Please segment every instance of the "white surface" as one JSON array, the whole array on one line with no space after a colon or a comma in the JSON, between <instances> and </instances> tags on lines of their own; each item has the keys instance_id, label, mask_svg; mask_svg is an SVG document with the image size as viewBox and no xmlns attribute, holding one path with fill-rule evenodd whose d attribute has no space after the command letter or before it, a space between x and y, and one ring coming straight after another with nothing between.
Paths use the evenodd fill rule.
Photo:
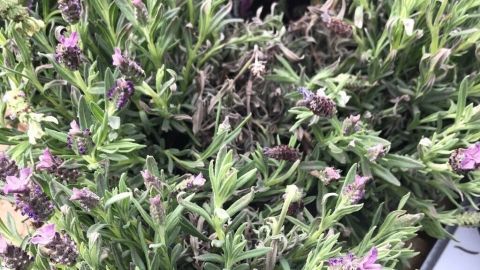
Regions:
<instances>
[{"instance_id":1,"label":"white surface","mask_svg":"<svg viewBox=\"0 0 480 270\"><path fill-rule=\"evenodd\" d=\"M444 251L432 270L480 270L480 231L476 228L469 228L459 227L454 234L455 239L459 241L450 240L447 245ZM475 253L477 254L470 254Z\"/></svg>"}]
</instances>

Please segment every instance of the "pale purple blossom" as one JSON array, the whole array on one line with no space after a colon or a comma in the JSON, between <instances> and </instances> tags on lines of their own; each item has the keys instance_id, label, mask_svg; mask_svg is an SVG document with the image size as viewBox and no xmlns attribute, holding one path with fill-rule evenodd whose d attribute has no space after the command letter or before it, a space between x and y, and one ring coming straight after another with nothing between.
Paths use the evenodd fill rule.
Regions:
<instances>
[{"instance_id":1,"label":"pale purple blossom","mask_svg":"<svg viewBox=\"0 0 480 270\"><path fill-rule=\"evenodd\" d=\"M360 120L360 116L359 114L357 115L350 115L349 117L345 118L342 124L342 128L344 135L350 135L361 130L362 121Z\"/></svg>"},{"instance_id":2,"label":"pale purple blossom","mask_svg":"<svg viewBox=\"0 0 480 270\"><path fill-rule=\"evenodd\" d=\"M60 42L63 46L68 47L76 47L78 44L79 37L77 32L72 32L69 37L66 38L66 37L62 35L60 38Z\"/></svg>"},{"instance_id":3,"label":"pale purple blossom","mask_svg":"<svg viewBox=\"0 0 480 270\"><path fill-rule=\"evenodd\" d=\"M161 188L161 184L160 180L149 171L148 170L145 170L141 171L142 178L143 176L145 186L150 189L151 188L155 188L158 190L162 189Z\"/></svg>"},{"instance_id":4,"label":"pale purple blossom","mask_svg":"<svg viewBox=\"0 0 480 270\"><path fill-rule=\"evenodd\" d=\"M75 149L77 150L79 154L84 155L86 154L90 144L91 144L91 140L90 138L91 134L90 129L86 128L82 130L75 119L70 124L70 129L67 136L67 147L70 149Z\"/></svg>"},{"instance_id":5,"label":"pale purple blossom","mask_svg":"<svg viewBox=\"0 0 480 270\"><path fill-rule=\"evenodd\" d=\"M120 48L115 48L114 50L114 54L112 55L113 63L114 66L120 67L121 63L125 61Z\"/></svg>"},{"instance_id":6,"label":"pale purple blossom","mask_svg":"<svg viewBox=\"0 0 480 270\"><path fill-rule=\"evenodd\" d=\"M122 55L122 52L120 48L115 48L114 50L114 54L112 55L113 65L117 67L123 75L130 79L137 79L141 78L145 76L145 72L144 71L139 64L132 59L128 57L124 52Z\"/></svg>"},{"instance_id":7,"label":"pale purple blossom","mask_svg":"<svg viewBox=\"0 0 480 270\"><path fill-rule=\"evenodd\" d=\"M457 172L462 173L478 169L480 166L480 142L465 148L460 148L453 151L450 157L449 162L453 170Z\"/></svg>"},{"instance_id":8,"label":"pale purple blossom","mask_svg":"<svg viewBox=\"0 0 480 270\"><path fill-rule=\"evenodd\" d=\"M379 159L380 158L384 157L386 153L385 146L381 144L377 144L367 149L367 155L370 161L373 162Z\"/></svg>"},{"instance_id":9,"label":"pale purple blossom","mask_svg":"<svg viewBox=\"0 0 480 270\"><path fill-rule=\"evenodd\" d=\"M70 198L68 199L71 201L78 201L82 207L89 211L97 206L100 200L100 197L96 194L91 191L87 188L86 187L82 189L73 188L73 192Z\"/></svg>"},{"instance_id":10,"label":"pale purple blossom","mask_svg":"<svg viewBox=\"0 0 480 270\"><path fill-rule=\"evenodd\" d=\"M32 170L29 168L25 168L20 170L18 178L17 176L8 176L6 177L6 181L7 181L3 189L3 190L5 194L16 193L24 193L29 191L30 177L31 179L32 174Z\"/></svg>"},{"instance_id":11,"label":"pale purple blossom","mask_svg":"<svg viewBox=\"0 0 480 270\"><path fill-rule=\"evenodd\" d=\"M76 70L80 67L81 61L81 51L79 45L78 46L79 37L77 32L72 32L69 37L61 36L60 41L56 48L55 57L57 62L62 63L70 69L72 70Z\"/></svg>"},{"instance_id":12,"label":"pale purple blossom","mask_svg":"<svg viewBox=\"0 0 480 270\"><path fill-rule=\"evenodd\" d=\"M328 270L381 270L382 266L376 262L378 257L378 251L374 246L363 258L359 258L351 253L341 257L332 258L328 260Z\"/></svg>"},{"instance_id":13,"label":"pale purple blossom","mask_svg":"<svg viewBox=\"0 0 480 270\"><path fill-rule=\"evenodd\" d=\"M78 250L76 246L74 241L67 234L61 233L56 232L54 224L47 224L38 229L30 241L34 244L40 245L45 250L49 257L51 262L58 264L68 265L71 266L75 264L78 256Z\"/></svg>"},{"instance_id":14,"label":"pale purple blossom","mask_svg":"<svg viewBox=\"0 0 480 270\"><path fill-rule=\"evenodd\" d=\"M354 204L359 202L364 197L365 193L365 187L367 183L371 178L366 176L364 176L356 175L353 183L347 185L344 190L343 193L349 200L350 202Z\"/></svg>"},{"instance_id":15,"label":"pale purple blossom","mask_svg":"<svg viewBox=\"0 0 480 270\"><path fill-rule=\"evenodd\" d=\"M37 230L31 240L32 244L43 245L47 245L51 243L54 239L56 235L55 226L54 224L46 224Z\"/></svg>"},{"instance_id":16,"label":"pale purple blossom","mask_svg":"<svg viewBox=\"0 0 480 270\"><path fill-rule=\"evenodd\" d=\"M206 179L204 178L202 173L201 173L197 175L192 179L192 182L191 182L193 186L199 187L203 187L206 182Z\"/></svg>"},{"instance_id":17,"label":"pale purple blossom","mask_svg":"<svg viewBox=\"0 0 480 270\"><path fill-rule=\"evenodd\" d=\"M57 165L58 167L57 161L48 148L45 148L42 154L39 158L40 163L37 163L36 168L38 170L49 170L54 169Z\"/></svg>"},{"instance_id":18,"label":"pale purple blossom","mask_svg":"<svg viewBox=\"0 0 480 270\"><path fill-rule=\"evenodd\" d=\"M381 265L376 263L378 255L378 251L374 246L365 257L361 260L357 269L358 270L381 270L382 268L382 266Z\"/></svg>"}]
</instances>

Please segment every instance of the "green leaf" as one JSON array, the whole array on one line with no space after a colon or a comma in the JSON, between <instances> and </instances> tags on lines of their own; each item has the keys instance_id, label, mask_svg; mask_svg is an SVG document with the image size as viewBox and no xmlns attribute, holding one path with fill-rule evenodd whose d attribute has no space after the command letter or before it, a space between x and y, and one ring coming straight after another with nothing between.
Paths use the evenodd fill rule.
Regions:
<instances>
[{"instance_id":1,"label":"green leaf","mask_svg":"<svg viewBox=\"0 0 480 270\"><path fill-rule=\"evenodd\" d=\"M47 135L55 139L64 143L67 143L67 134L53 130L46 128L45 127L45 131Z\"/></svg>"},{"instance_id":2,"label":"green leaf","mask_svg":"<svg viewBox=\"0 0 480 270\"><path fill-rule=\"evenodd\" d=\"M183 206L188 210L199 215L205 219L209 224L213 226L213 223L210 216L205 209L202 208L196 204L188 201L187 201L184 200L179 203Z\"/></svg>"},{"instance_id":3,"label":"green leaf","mask_svg":"<svg viewBox=\"0 0 480 270\"><path fill-rule=\"evenodd\" d=\"M259 248L255 248L255 249L244 252L243 254L235 258L235 262L239 262L245 260L253 258L257 258L263 256L272 250L272 248L270 247L261 247Z\"/></svg>"},{"instance_id":4,"label":"green leaf","mask_svg":"<svg viewBox=\"0 0 480 270\"><path fill-rule=\"evenodd\" d=\"M146 159L146 169L155 176L158 177L160 177L160 175L157 163L153 156L147 156Z\"/></svg>"},{"instance_id":5,"label":"green leaf","mask_svg":"<svg viewBox=\"0 0 480 270\"><path fill-rule=\"evenodd\" d=\"M105 202L105 208L107 208L111 205L115 203L123 200L132 198L132 193L130 192L122 192L124 193L120 193L116 195L115 195L109 199Z\"/></svg>"},{"instance_id":6,"label":"green leaf","mask_svg":"<svg viewBox=\"0 0 480 270\"><path fill-rule=\"evenodd\" d=\"M82 95L80 98L79 102L78 113L79 122L81 129L90 129L92 124L93 124L92 117L92 113L91 115L90 109L86 101L84 96Z\"/></svg>"},{"instance_id":7,"label":"green leaf","mask_svg":"<svg viewBox=\"0 0 480 270\"><path fill-rule=\"evenodd\" d=\"M397 186L401 186L401 184L400 182L388 169L378 165L379 164L372 163L370 164L374 175L381 177L383 179L389 183L394 185Z\"/></svg>"},{"instance_id":8,"label":"green leaf","mask_svg":"<svg viewBox=\"0 0 480 270\"><path fill-rule=\"evenodd\" d=\"M252 188L250 192L247 194L243 196L234 202L226 211L229 215L231 217L239 211L240 211L248 206L251 201L253 200L255 193L254 189Z\"/></svg>"},{"instance_id":9,"label":"green leaf","mask_svg":"<svg viewBox=\"0 0 480 270\"><path fill-rule=\"evenodd\" d=\"M180 225L186 233L187 233L204 241L208 242L211 240L208 238L202 233L184 217L182 215L180 218Z\"/></svg>"},{"instance_id":10,"label":"green leaf","mask_svg":"<svg viewBox=\"0 0 480 270\"><path fill-rule=\"evenodd\" d=\"M195 258L201 261L211 262L216 263L220 263L220 264L224 263L224 261L223 257L217 254L210 253L206 253L198 256Z\"/></svg>"},{"instance_id":11,"label":"green leaf","mask_svg":"<svg viewBox=\"0 0 480 270\"><path fill-rule=\"evenodd\" d=\"M463 122L464 118L463 116L466 104L468 91L471 86L470 78L471 77L467 76L462 81L459 88L457 103L456 114L455 121L456 119L456 124L459 124Z\"/></svg>"},{"instance_id":12,"label":"green leaf","mask_svg":"<svg viewBox=\"0 0 480 270\"><path fill-rule=\"evenodd\" d=\"M388 154L379 162L389 167L391 167L409 169L422 169L426 166L421 162L419 161L406 156L404 156L393 154Z\"/></svg>"}]
</instances>

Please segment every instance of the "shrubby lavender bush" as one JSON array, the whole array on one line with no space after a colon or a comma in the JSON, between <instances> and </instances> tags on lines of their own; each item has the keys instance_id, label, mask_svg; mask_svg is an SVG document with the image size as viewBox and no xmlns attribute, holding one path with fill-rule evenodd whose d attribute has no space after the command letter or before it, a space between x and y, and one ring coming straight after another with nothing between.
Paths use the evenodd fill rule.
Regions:
<instances>
[{"instance_id":1,"label":"shrubby lavender bush","mask_svg":"<svg viewBox=\"0 0 480 270\"><path fill-rule=\"evenodd\" d=\"M121 0L33 1L7 0L0 2L0 75L0 144L9 147L0 156L0 195L18 208L29 227L27 235L19 235L10 217L0 223L0 258L3 268L18 269L209 269L349 269L402 269L417 253L409 243L420 230L436 238L448 237L446 225L478 226L480 116L479 39L478 1L397 0L375 1L314 1L299 15L289 1L255 10L259 1L189 0Z\"/></svg>"}]
</instances>

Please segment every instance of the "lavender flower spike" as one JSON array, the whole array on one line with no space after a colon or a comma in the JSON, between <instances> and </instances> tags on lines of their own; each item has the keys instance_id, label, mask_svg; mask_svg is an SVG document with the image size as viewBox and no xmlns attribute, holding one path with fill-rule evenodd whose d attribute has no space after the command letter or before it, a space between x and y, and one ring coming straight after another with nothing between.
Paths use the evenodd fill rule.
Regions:
<instances>
[{"instance_id":1,"label":"lavender flower spike","mask_svg":"<svg viewBox=\"0 0 480 270\"><path fill-rule=\"evenodd\" d=\"M55 231L55 224L49 224L43 226L36 232L31 241L34 244L36 244L42 247L45 254L49 256L51 262L58 264L61 264L71 266L75 264L78 256L78 251L76 246L73 240L67 235L63 233L62 234Z\"/></svg>"},{"instance_id":2,"label":"lavender flower spike","mask_svg":"<svg viewBox=\"0 0 480 270\"><path fill-rule=\"evenodd\" d=\"M89 211L97 206L100 200L100 197L96 194L91 191L87 188L80 189L74 188L73 189L73 193L69 200L72 201L78 201L82 207Z\"/></svg>"},{"instance_id":3,"label":"lavender flower spike","mask_svg":"<svg viewBox=\"0 0 480 270\"><path fill-rule=\"evenodd\" d=\"M15 176L7 176L6 178L7 182L4 187L2 191L6 194L15 193L25 193L29 191L29 189L30 179L32 174L32 170L29 168L25 168L21 170L20 169L19 177Z\"/></svg>"},{"instance_id":4,"label":"lavender flower spike","mask_svg":"<svg viewBox=\"0 0 480 270\"><path fill-rule=\"evenodd\" d=\"M79 154L84 155L87 153L91 141L90 138L91 133L89 129L85 129L81 130L80 127L76 121L77 120L73 120L70 124L70 129L67 136L67 147L71 149L77 150Z\"/></svg>"},{"instance_id":5,"label":"lavender flower spike","mask_svg":"<svg viewBox=\"0 0 480 270\"><path fill-rule=\"evenodd\" d=\"M5 180L7 176L16 175L18 172L18 167L15 162L16 161L10 160L3 152L1 153L0 154L0 180Z\"/></svg>"},{"instance_id":6,"label":"lavender flower spike","mask_svg":"<svg viewBox=\"0 0 480 270\"><path fill-rule=\"evenodd\" d=\"M336 105L334 101L328 97L323 94L315 94L307 89L302 87L297 90L303 95L303 100L299 101L300 105L307 107L310 110L316 115L322 117L331 118L336 112Z\"/></svg>"},{"instance_id":7,"label":"lavender flower spike","mask_svg":"<svg viewBox=\"0 0 480 270\"><path fill-rule=\"evenodd\" d=\"M354 182L346 186L344 191L343 192L345 196L349 199L352 204L358 203L364 196L365 194L365 187L367 183L370 179L370 177L369 177L357 175L356 174Z\"/></svg>"},{"instance_id":8,"label":"lavender flower spike","mask_svg":"<svg viewBox=\"0 0 480 270\"><path fill-rule=\"evenodd\" d=\"M121 78L116 81L114 86L107 92L107 96L110 101L114 101L117 110L124 108L127 103L130 97L133 95L134 91L134 86L132 81L125 80L124 78Z\"/></svg>"},{"instance_id":9,"label":"lavender flower spike","mask_svg":"<svg viewBox=\"0 0 480 270\"><path fill-rule=\"evenodd\" d=\"M77 32L72 32L68 38L61 36L60 41L56 48L56 52L55 57L57 62L65 64L68 68L72 70L76 70L80 67L81 61L81 52L80 48L78 44L79 37Z\"/></svg>"},{"instance_id":10,"label":"lavender flower spike","mask_svg":"<svg viewBox=\"0 0 480 270\"><path fill-rule=\"evenodd\" d=\"M18 247L8 244L6 240L0 235L0 257L2 262L3 267L10 269L21 270L27 269L33 260L33 258L28 255L25 251Z\"/></svg>"},{"instance_id":11,"label":"lavender flower spike","mask_svg":"<svg viewBox=\"0 0 480 270\"><path fill-rule=\"evenodd\" d=\"M24 168L19 172L19 177L13 176L8 176L6 185L4 187L4 194L14 194L17 208L21 210L22 215L26 215L37 223L45 220L53 213L53 205L46 196L38 185L31 181L32 171L30 168Z\"/></svg>"},{"instance_id":12,"label":"lavender flower spike","mask_svg":"<svg viewBox=\"0 0 480 270\"><path fill-rule=\"evenodd\" d=\"M453 170L459 173L465 173L480 168L480 142L475 143L477 144L472 145L467 148L460 148L453 151L450 157L449 162Z\"/></svg>"},{"instance_id":13,"label":"lavender flower spike","mask_svg":"<svg viewBox=\"0 0 480 270\"><path fill-rule=\"evenodd\" d=\"M161 199L160 195L158 195L150 199L150 213L153 218L159 223L162 223L165 219L165 214L166 216L165 209L165 208Z\"/></svg>"},{"instance_id":14,"label":"lavender flower spike","mask_svg":"<svg viewBox=\"0 0 480 270\"><path fill-rule=\"evenodd\" d=\"M140 78L145 76L145 73L138 63L136 63L133 59L129 58L126 54L121 52L120 48L115 48L114 50L114 54L112 55L113 65L119 68L120 72L124 75L129 78Z\"/></svg>"},{"instance_id":15,"label":"lavender flower spike","mask_svg":"<svg viewBox=\"0 0 480 270\"><path fill-rule=\"evenodd\" d=\"M342 257L332 258L328 260L328 270L381 270L382 266L376 262L378 255L378 251L374 246L364 258L359 258L351 253L348 254Z\"/></svg>"},{"instance_id":16,"label":"lavender flower spike","mask_svg":"<svg viewBox=\"0 0 480 270\"><path fill-rule=\"evenodd\" d=\"M136 19L143 25L146 25L148 21L148 11L145 4L141 1L143 0L132 0L132 2L135 12Z\"/></svg>"},{"instance_id":17,"label":"lavender flower spike","mask_svg":"<svg viewBox=\"0 0 480 270\"><path fill-rule=\"evenodd\" d=\"M69 182L76 182L80 174L77 169L69 168L62 167L63 160L51 154L50 150L47 147L39 158L40 162L36 164L36 169L40 171L46 171L55 175L59 179Z\"/></svg>"},{"instance_id":18,"label":"lavender flower spike","mask_svg":"<svg viewBox=\"0 0 480 270\"><path fill-rule=\"evenodd\" d=\"M156 188L157 190L161 190L161 184L159 179L148 171L149 170L140 171L144 181L145 186L149 189L152 188Z\"/></svg>"},{"instance_id":19,"label":"lavender flower spike","mask_svg":"<svg viewBox=\"0 0 480 270\"><path fill-rule=\"evenodd\" d=\"M301 154L297 149L288 147L287 145L281 145L270 148L264 148L263 153L266 157L272 158L278 160L294 161L300 158Z\"/></svg>"},{"instance_id":20,"label":"lavender flower spike","mask_svg":"<svg viewBox=\"0 0 480 270\"><path fill-rule=\"evenodd\" d=\"M80 0L58 0L58 6L64 20L70 24L73 24L79 21L81 14L82 9L81 5Z\"/></svg>"}]
</instances>

